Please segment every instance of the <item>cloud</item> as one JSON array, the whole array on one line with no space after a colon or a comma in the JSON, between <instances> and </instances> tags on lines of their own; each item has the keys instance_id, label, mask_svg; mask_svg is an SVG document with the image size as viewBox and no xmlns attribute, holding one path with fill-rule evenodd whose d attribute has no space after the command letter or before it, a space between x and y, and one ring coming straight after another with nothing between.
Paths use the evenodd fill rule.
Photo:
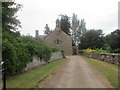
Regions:
<instances>
[{"instance_id":1,"label":"cloud","mask_svg":"<svg viewBox=\"0 0 120 90\"><path fill-rule=\"evenodd\" d=\"M118 21L117 14L118 16L117 12L118 6L117 8L118 2L118 0L114 1L116 0L29 0L29 2L26 0L17 0L16 2L23 4L23 10L18 13L18 16L21 22L22 22L22 26L21 33L26 34L30 33L30 34L34 36L35 30L38 29L41 35L42 33L43 35L43 31L45 24L48 24L52 30L53 29L55 28L55 20L58 18L59 14L67 14L68 16L72 16L73 13L76 13L79 19L80 19L84 18L86 22L87 25L86 25L88 29L92 28L96 29L98 28L103 29L105 33L108 33L116 29L117 27L117 19Z\"/></svg>"}]
</instances>

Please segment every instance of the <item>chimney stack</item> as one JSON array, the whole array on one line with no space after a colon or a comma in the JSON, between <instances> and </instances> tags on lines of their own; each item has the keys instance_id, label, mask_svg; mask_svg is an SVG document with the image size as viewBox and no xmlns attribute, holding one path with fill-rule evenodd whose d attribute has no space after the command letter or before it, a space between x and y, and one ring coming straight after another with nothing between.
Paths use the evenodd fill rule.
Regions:
<instances>
[{"instance_id":1,"label":"chimney stack","mask_svg":"<svg viewBox=\"0 0 120 90\"><path fill-rule=\"evenodd\" d=\"M39 33L39 31L37 29L35 32L35 37L38 37Z\"/></svg>"}]
</instances>

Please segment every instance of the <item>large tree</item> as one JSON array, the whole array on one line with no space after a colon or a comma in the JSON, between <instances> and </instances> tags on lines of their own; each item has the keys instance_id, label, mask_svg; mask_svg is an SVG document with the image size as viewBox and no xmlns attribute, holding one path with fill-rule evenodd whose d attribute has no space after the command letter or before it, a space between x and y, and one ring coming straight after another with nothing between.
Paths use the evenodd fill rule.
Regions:
<instances>
[{"instance_id":1,"label":"large tree","mask_svg":"<svg viewBox=\"0 0 120 90\"><path fill-rule=\"evenodd\" d=\"M112 52L119 52L120 54L120 30L118 29L112 32L111 33L111 34L106 35L106 42L109 46L110 44L111 49L112 47Z\"/></svg>"},{"instance_id":2,"label":"large tree","mask_svg":"<svg viewBox=\"0 0 120 90\"><path fill-rule=\"evenodd\" d=\"M13 32L17 31L18 28L21 27L21 23L20 22L17 18L16 13L21 9L21 5L19 4L17 4L13 2L2 2L2 25L3 33L5 31L9 32Z\"/></svg>"},{"instance_id":3,"label":"large tree","mask_svg":"<svg viewBox=\"0 0 120 90\"><path fill-rule=\"evenodd\" d=\"M73 43L76 44L77 42L77 33L79 26L79 21L77 17L78 16L74 14L76 13L73 13L71 26L72 31L72 35Z\"/></svg>"},{"instance_id":4,"label":"large tree","mask_svg":"<svg viewBox=\"0 0 120 90\"><path fill-rule=\"evenodd\" d=\"M86 33L87 29L86 28L86 24L84 19L81 19L79 23L79 24L76 35L77 44L78 44L82 41L81 40L82 35Z\"/></svg>"},{"instance_id":5,"label":"large tree","mask_svg":"<svg viewBox=\"0 0 120 90\"><path fill-rule=\"evenodd\" d=\"M70 23L70 17L69 17L66 15L60 15L61 28L66 34L70 35L70 26L71 28Z\"/></svg>"},{"instance_id":6,"label":"large tree","mask_svg":"<svg viewBox=\"0 0 120 90\"><path fill-rule=\"evenodd\" d=\"M81 39L81 43L79 45L79 49L82 49L93 48L91 49L100 48L104 45L104 39L103 35L104 35L102 32L102 30L97 30L91 29L93 30L88 30L87 32L82 35Z\"/></svg>"},{"instance_id":7,"label":"large tree","mask_svg":"<svg viewBox=\"0 0 120 90\"><path fill-rule=\"evenodd\" d=\"M18 48L16 49L15 45L16 45L17 41L16 37L17 38L19 34L20 36L20 34L17 29L20 27L21 27L20 22L17 18L16 14L19 10L20 8L21 10L21 5L19 4L17 4L13 2L2 2L2 38L3 36L2 41L2 59L5 63L3 65L4 68L6 68L6 72L8 76L9 75L15 73L17 68L16 68L18 64L15 62L20 62L17 57L17 54L19 54L22 52L23 49L22 48L21 52L17 53L16 52L15 50L18 50ZM25 57L27 57L26 55ZM27 56L27 53L26 54Z\"/></svg>"},{"instance_id":8,"label":"large tree","mask_svg":"<svg viewBox=\"0 0 120 90\"><path fill-rule=\"evenodd\" d=\"M84 19L79 20L77 17L78 16L74 14L76 13L73 13L71 26L72 32L73 43L76 45L78 45L81 41L81 37L86 31L86 24Z\"/></svg>"}]
</instances>

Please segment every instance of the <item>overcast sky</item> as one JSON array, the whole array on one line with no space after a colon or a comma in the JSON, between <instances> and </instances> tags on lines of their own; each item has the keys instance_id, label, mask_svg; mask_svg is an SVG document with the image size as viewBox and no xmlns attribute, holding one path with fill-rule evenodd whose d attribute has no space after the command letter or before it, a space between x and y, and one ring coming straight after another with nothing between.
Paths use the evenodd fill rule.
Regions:
<instances>
[{"instance_id":1,"label":"overcast sky","mask_svg":"<svg viewBox=\"0 0 120 90\"><path fill-rule=\"evenodd\" d=\"M35 36L35 30L39 30L39 34L43 35L44 34L43 31L46 23L47 24L48 24L51 29L54 30L55 28L55 22L56 20L59 16L59 14L65 14L71 17L72 17L73 13L77 14L79 20L80 19L85 19L86 23L86 28L89 29L102 29L105 34L107 34L117 29L118 27L118 1L120 0L16 0L16 2L22 4L23 6L22 11L19 11L17 15L22 24L21 23L22 27L23 28L19 29L21 33L25 35L29 34L33 36Z\"/></svg>"}]
</instances>

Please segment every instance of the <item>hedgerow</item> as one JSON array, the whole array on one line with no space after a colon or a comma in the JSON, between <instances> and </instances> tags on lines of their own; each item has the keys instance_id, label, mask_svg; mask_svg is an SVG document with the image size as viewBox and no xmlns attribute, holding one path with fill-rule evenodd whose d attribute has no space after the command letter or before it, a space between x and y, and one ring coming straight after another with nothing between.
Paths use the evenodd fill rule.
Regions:
<instances>
[{"instance_id":1,"label":"hedgerow","mask_svg":"<svg viewBox=\"0 0 120 90\"><path fill-rule=\"evenodd\" d=\"M7 34L5 33L7 36L4 35L3 43L2 43L3 45L2 50L3 56L2 58L4 62L5 62L3 66L4 66L5 69L6 67L6 72L8 76L10 76L20 72L26 67L28 63L32 61L34 55L38 56L40 59L41 60L46 61L44 62L48 62L51 56L51 51L50 47L47 46L43 43L39 41L38 41L34 38L30 36L21 36L16 38L10 34L8 32ZM30 40L27 40L28 39Z\"/></svg>"}]
</instances>

